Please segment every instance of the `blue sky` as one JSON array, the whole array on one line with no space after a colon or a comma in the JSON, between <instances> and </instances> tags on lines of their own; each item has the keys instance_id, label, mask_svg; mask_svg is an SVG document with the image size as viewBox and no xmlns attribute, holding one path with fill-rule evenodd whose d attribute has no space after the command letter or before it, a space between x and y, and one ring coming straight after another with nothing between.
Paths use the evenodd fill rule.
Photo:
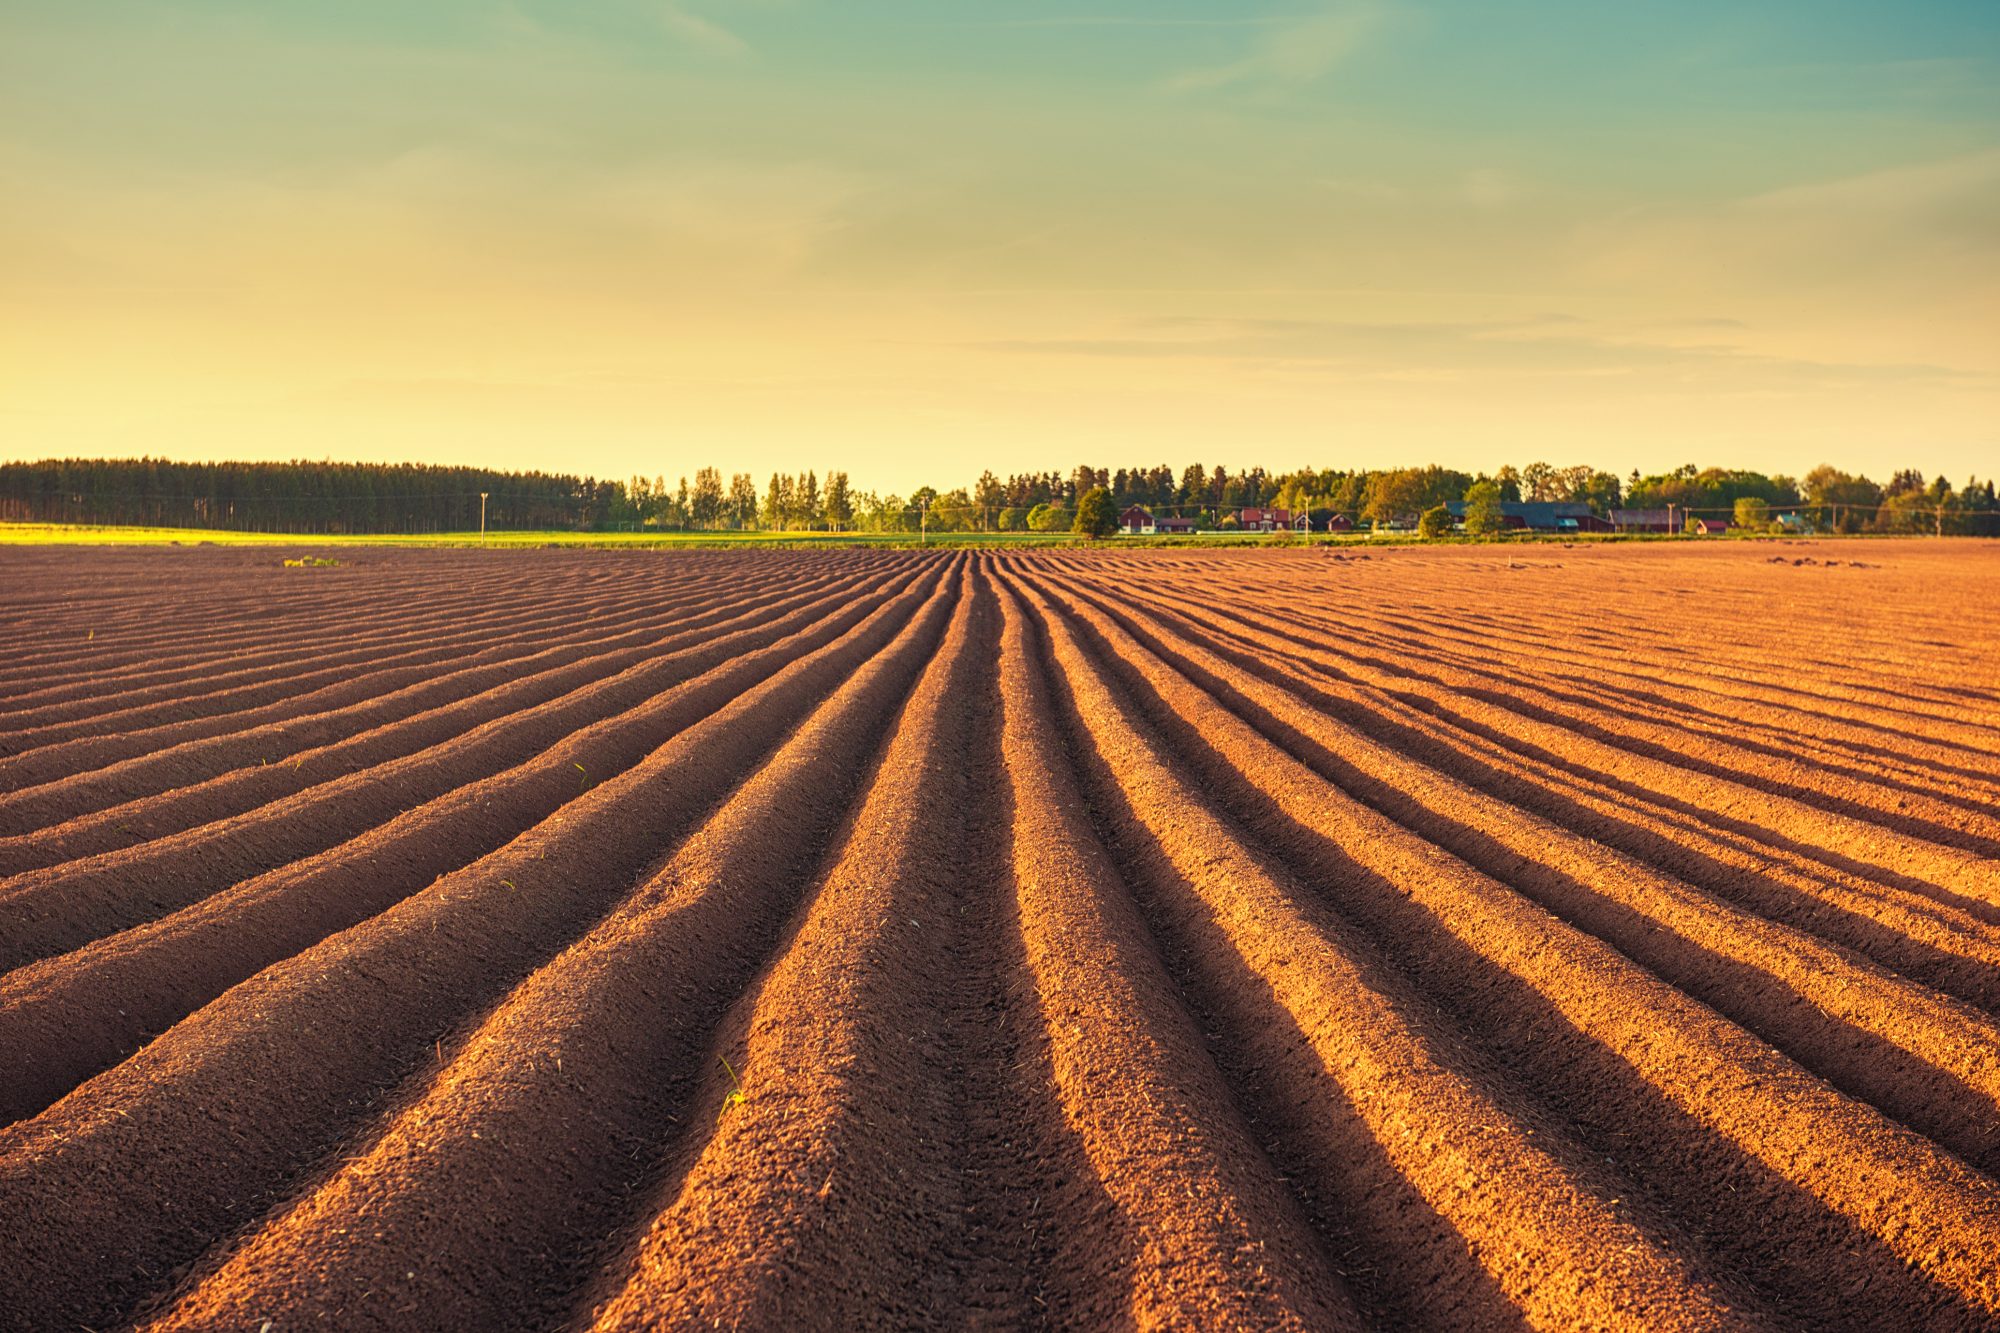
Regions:
<instances>
[{"instance_id":1,"label":"blue sky","mask_svg":"<svg viewBox=\"0 0 2000 1333\"><path fill-rule=\"evenodd\" d=\"M412 458L674 475L708 462L751 470L838 466L888 490L977 471L1130 459L1368 466L1432 460L1477 468L1540 458L1652 469L1686 461L1992 473L2000 446L2000 7L1959 4L1012 4L685 0L674 3L13 3L0 22L0 166L6 190L5 452Z\"/></svg>"}]
</instances>

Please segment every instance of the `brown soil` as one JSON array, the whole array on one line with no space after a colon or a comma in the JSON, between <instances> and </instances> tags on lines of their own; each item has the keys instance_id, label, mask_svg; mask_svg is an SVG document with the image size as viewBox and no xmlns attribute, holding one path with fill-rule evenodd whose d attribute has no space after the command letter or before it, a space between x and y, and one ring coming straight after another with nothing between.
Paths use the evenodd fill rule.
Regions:
<instances>
[{"instance_id":1,"label":"brown soil","mask_svg":"<svg viewBox=\"0 0 2000 1333\"><path fill-rule=\"evenodd\" d=\"M1783 546L1715 541L1590 548L787 554L359 551L337 569L287 570L266 550L0 551L0 1093L0 1329L871 1327L1987 1328L2000 1309L2000 548L1916 541Z\"/></svg>"}]
</instances>

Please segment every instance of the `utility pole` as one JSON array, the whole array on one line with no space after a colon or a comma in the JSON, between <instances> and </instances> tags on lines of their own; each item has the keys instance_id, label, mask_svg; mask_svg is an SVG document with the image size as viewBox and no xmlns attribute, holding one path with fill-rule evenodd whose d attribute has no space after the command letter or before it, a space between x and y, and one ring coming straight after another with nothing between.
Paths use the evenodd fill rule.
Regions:
<instances>
[{"instance_id":1,"label":"utility pole","mask_svg":"<svg viewBox=\"0 0 2000 1333\"><path fill-rule=\"evenodd\" d=\"M489 492L481 492L480 534L483 542L486 533L486 506Z\"/></svg>"},{"instance_id":2,"label":"utility pole","mask_svg":"<svg viewBox=\"0 0 2000 1333\"><path fill-rule=\"evenodd\" d=\"M920 546L927 545L927 531L928 501L920 501Z\"/></svg>"}]
</instances>

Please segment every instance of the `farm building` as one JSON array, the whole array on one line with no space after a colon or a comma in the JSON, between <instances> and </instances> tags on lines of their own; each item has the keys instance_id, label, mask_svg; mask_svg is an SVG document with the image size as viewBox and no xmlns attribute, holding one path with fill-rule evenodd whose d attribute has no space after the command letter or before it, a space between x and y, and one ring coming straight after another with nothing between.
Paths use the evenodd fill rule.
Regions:
<instances>
[{"instance_id":1,"label":"farm building","mask_svg":"<svg viewBox=\"0 0 2000 1333\"><path fill-rule=\"evenodd\" d=\"M1198 531L1198 525L1195 519L1182 517L1163 517L1156 520L1156 531L1161 534L1191 535Z\"/></svg>"},{"instance_id":2,"label":"farm building","mask_svg":"<svg viewBox=\"0 0 2000 1333\"><path fill-rule=\"evenodd\" d=\"M1561 502L1504 502L1500 504L1502 524L1507 529L1558 532L1611 531L1613 525L1595 513L1588 504ZM1448 502L1446 506L1455 524L1463 522L1467 507L1463 501Z\"/></svg>"},{"instance_id":3,"label":"farm building","mask_svg":"<svg viewBox=\"0 0 2000 1333\"><path fill-rule=\"evenodd\" d=\"M1133 505L1122 511L1119 517L1119 528L1128 535L1150 535L1156 531L1156 519L1150 511L1141 506Z\"/></svg>"},{"instance_id":4,"label":"farm building","mask_svg":"<svg viewBox=\"0 0 2000 1333\"><path fill-rule=\"evenodd\" d=\"M1674 521L1677 516L1674 510L1666 508L1648 509L1631 509L1615 508L1610 511L1610 521L1613 528L1619 532L1670 533L1675 531Z\"/></svg>"},{"instance_id":5,"label":"farm building","mask_svg":"<svg viewBox=\"0 0 2000 1333\"><path fill-rule=\"evenodd\" d=\"M1695 529L1699 535L1713 535L1727 532L1733 525L1730 519L1718 517L1703 517L1695 520Z\"/></svg>"},{"instance_id":6,"label":"farm building","mask_svg":"<svg viewBox=\"0 0 2000 1333\"><path fill-rule=\"evenodd\" d=\"M1286 508L1259 508L1251 507L1240 510L1239 522L1243 531L1262 531L1266 532L1291 529L1294 524L1294 512Z\"/></svg>"}]
</instances>

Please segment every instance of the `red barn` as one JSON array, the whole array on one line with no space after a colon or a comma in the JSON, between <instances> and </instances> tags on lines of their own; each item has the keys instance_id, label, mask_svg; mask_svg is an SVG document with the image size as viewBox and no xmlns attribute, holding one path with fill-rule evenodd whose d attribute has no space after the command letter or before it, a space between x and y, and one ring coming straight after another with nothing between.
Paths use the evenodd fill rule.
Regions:
<instances>
[{"instance_id":1,"label":"red barn","mask_svg":"<svg viewBox=\"0 0 2000 1333\"><path fill-rule=\"evenodd\" d=\"M1294 517L1292 511L1286 508L1245 508L1240 511L1239 520L1242 529L1248 531L1269 531L1289 530L1293 527Z\"/></svg>"}]
</instances>

